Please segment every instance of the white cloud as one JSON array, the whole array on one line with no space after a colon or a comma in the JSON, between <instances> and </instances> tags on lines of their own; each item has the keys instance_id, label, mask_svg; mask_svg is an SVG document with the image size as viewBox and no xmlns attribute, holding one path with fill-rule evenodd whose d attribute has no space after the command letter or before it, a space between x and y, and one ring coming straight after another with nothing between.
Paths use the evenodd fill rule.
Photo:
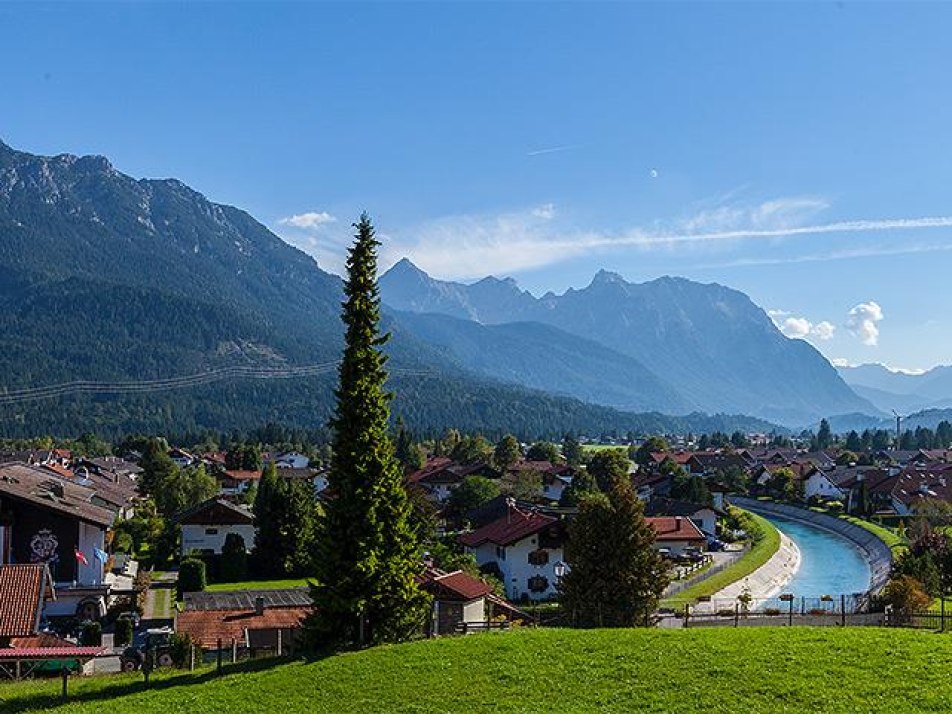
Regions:
<instances>
[{"instance_id":1,"label":"white cloud","mask_svg":"<svg viewBox=\"0 0 952 714\"><path fill-rule=\"evenodd\" d=\"M852 334L860 339L864 345L873 346L878 345L879 329L877 323L883 320L884 315L881 307L874 300L854 306L849 312L846 321L846 327Z\"/></svg>"},{"instance_id":2,"label":"white cloud","mask_svg":"<svg viewBox=\"0 0 952 714\"><path fill-rule=\"evenodd\" d=\"M552 220L556 214L555 205L552 203L548 203L539 206L532 210L532 215L537 218L544 220Z\"/></svg>"},{"instance_id":3,"label":"white cloud","mask_svg":"<svg viewBox=\"0 0 952 714\"><path fill-rule=\"evenodd\" d=\"M811 323L807 319L800 317L787 317L779 324L779 328L784 335L791 338L803 338L810 334L812 327Z\"/></svg>"},{"instance_id":4,"label":"white cloud","mask_svg":"<svg viewBox=\"0 0 952 714\"><path fill-rule=\"evenodd\" d=\"M790 312L782 310L768 310L768 314L781 332L786 336L793 339L800 339L811 337L824 341L831 339L835 333L836 327L830 322L825 320L815 324L806 318L792 315Z\"/></svg>"},{"instance_id":5,"label":"white cloud","mask_svg":"<svg viewBox=\"0 0 952 714\"><path fill-rule=\"evenodd\" d=\"M822 321L813 326L812 333L817 339L825 341L833 338L836 328L833 324L828 321Z\"/></svg>"},{"instance_id":6,"label":"white cloud","mask_svg":"<svg viewBox=\"0 0 952 714\"><path fill-rule=\"evenodd\" d=\"M336 222L337 218L325 211L319 212L306 212L301 214L297 214L278 220L279 225L294 227L303 230L315 230L327 224Z\"/></svg>"}]
</instances>

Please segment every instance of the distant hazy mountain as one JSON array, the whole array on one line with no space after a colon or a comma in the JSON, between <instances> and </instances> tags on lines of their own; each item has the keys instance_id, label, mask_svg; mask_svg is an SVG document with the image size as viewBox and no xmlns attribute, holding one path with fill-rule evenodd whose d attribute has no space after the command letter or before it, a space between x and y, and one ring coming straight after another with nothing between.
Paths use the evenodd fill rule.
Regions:
<instances>
[{"instance_id":1,"label":"distant hazy mountain","mask_svg":"<svg viewBox=\"0 0 952 714\"><path fill-rule=\"evenodd\" d=\"M854 390L885 411L895 410L902 413L930 409L940 409L952 406L952 366L938 366L920 374L910 374L891 370L880 364L864 364L856 366L847 366L837 368L845 381L852 386Z\"/></svg>"},{"instance_id":2,"label":"distant hazy mountain","mask_svg":"<svg viewBox=\"0 0 952 714\"><path fill-rule=\"evenodd\" d=\"M684 279L667 277L641 284L629 283L616 274L601 270L588 287L558 295L550 293L537 300L510 281L487 278L472 286L436 280L404 260L382 277L381 285L384 302L397 309L421 313L432 312L478 321L487 325L532 322L547 324L632 358L655 379L649 379L641 368L624 377L632 388L655 394L654 382L670 386L681 396L679 401L709 412L747 413L789 425L805 424L826 415L851 412L880 413L871 403L855 394L822 355L806 342L784 338L766 314L744 294L716 284L701 284ZM674 408L658 405L659 411L670 412Z\"/></svg>"},{"instance_id":3,"label":"distant hazy mountain","mask_svg":"<svg viewBox=\"0 0 952 714\"><path fill-rule=\"evenodd\" d=\"M400 326L428 344L439 345L461 365L475 373L530 387L636 412L664 410L668 414L685 414L695 410L696 406L686 401L675 389L658 378L633 358L611 350L598 343L571 335L554 327L538 323L514 323L488 325L438 314L417 314L402 312L397 314Z\"/></svg>"},{"instance_id":4,"label":"distant hazy mountain","mask_svg":"<svg viewBox=\"0 0 952 714\"><path fill-rule=\"evenodd\" d=\"M116 171L104 157L36 156L0 145L0 394L76 380L130 381L184 376L226 366L278 367L331 363L339 358L343 337L339 316L341 279L320 270L312 258L285 243L242 210L214 203L177 180L137 180ZM386 314L385 325L395 333L388 346L393 370L414 370L415 375L394 375L395 411L404 415L412 429L435 431L449 426L492 433L512 431L529 438L571 430L580 432L769 429L770 425L756 419L700 416L681 418L632 414L526 388L533 380L503 380L490 369L469 370L451 350L427 342ZM92 430L109 436L125 432L197 433L252 428L269 422L313 429L322 429L333 408L333 369L325 375L305 379L230 382L173 391L116 396L86 395L0 405L0 436L75 435Z\"/></svg>"}]
</instances>

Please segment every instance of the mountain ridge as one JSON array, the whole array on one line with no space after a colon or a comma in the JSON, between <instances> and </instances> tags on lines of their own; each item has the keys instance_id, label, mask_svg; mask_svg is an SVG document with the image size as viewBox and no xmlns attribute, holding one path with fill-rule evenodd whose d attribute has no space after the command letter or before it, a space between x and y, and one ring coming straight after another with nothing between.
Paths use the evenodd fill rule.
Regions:
<instances>
[{"instance_id":1,"label":"mountain ridge","mask_svg":"<svg viewBox=\"0 0 952 714\"><path fill-rule=\"evenodd\" d=\"M702 284L676 276L663 276L644 283L630 283L617 273L601 269L586 287L535 298L511 282L491 290L474 291L470 285L434 279L406 260L398 271L387 271L380 279L383 301L394 309L419 313L434 312L490 325L517 322L548 324L582 339L591 340L637 361L663 383L675 386L683 400L706 412L723 411L745 413L789 425L806 424L828 414L858 412L880 415L880 411L849 388L826 359L807 342L785 338L763 310L742 293L717 283ZM412 269L413 281L403 279Z\"/></svg>"}]
</instances>

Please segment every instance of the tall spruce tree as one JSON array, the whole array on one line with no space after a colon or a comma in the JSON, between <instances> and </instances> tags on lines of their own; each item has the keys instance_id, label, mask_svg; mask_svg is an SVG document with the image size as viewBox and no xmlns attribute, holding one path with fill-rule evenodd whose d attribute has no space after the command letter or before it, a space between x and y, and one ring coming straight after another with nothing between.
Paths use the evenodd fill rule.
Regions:
<instances>
[{"instance_id":1,"label":"tall spruce tree","mask_svg":"<svg viewBox=\"0 0 952 714\"><path fill-rule=\"evenodd\" d=\"M339 373L336 413L331 423L333 431L333 454L328 480L330 497L319 530L315 561L317 578L311 592L316 610L306 625L313 644L320 646L364 645L408 639L421 632L429 610L429 597L419 589L416 579L422 565L420 549L410 519L410 506L388 432L390 394L384 391L386 358L380 349L390 335L379 335L380 302L376 277L378 240L366 213L355 226L357 233L349 253L342 318L346 328L345 346Z\"/></svg>"},{"instance_id":2,"label":"tall spruce tree","mask_svg":"<svg viewBox=\"0 0 952 714\"><path fill-rule=\"evenodd\" d=\"M560 584L563 611L571 625L579 627L629 627L643 624L654 610L668 581L664 560L654 549L655 532L643 517L643 508L627 478L615 478L609 493L589 493L580 499L579 513L570 526L565 555L570 569Z\"/></svg>"}]
</instances>

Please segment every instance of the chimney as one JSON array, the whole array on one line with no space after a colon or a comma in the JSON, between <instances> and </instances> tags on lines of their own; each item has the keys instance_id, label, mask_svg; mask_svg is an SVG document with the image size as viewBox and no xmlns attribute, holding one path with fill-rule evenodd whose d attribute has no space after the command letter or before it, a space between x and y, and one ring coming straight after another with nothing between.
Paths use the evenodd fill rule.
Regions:
<instances>
[{"instance_id":1,"label":"chimney","mask_svg":"<svg viewBox=\"0 0 952 714\"><path fill-rule=\"evenodd\" d=\"M259 616L263 615L265 607L265 601L263 596L259 596L255 598L255 615Z\"/></svg>"},{"instance_id":2,"label":"chimney","mask_svg":"<svg viewBox=\"0 0 952 714\"><path fill-rule=\"evenodd\" d=\"M676 515L675 520L676 531L680 531L681 529L681 522L682 518L681 516L677 516Z\"/></svg>"}]
</instances>

